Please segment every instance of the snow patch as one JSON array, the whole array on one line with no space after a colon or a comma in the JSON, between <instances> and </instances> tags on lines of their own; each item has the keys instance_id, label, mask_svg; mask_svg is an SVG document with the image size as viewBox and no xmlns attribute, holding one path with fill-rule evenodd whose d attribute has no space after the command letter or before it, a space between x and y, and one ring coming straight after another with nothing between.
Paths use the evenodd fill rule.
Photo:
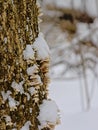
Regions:
<instances>
[{"instance_id":1,"label":"snow patch","mask_svg":"<svg viewBox=\"0 0 98 130\"><path fill-rule=\"evenodd\" d=\"M33 49L32 50L32 45L26 45L26 47L24 51L23 52L24 60L34 59L34 53L35 53Z\"/></svg>"},{"instance_id":2,"label":"snow patch","mask_svg":"<svg viewBox=\"0 0 98 130\"><path fill-rule=\"evenodd\" d=\"M21 94L24 93L23 84L25 82L22 81L18 84L17 82L13 81L11 85L11 87L15 89L17 91L21 93Z\"/></svg>"},{"instance_id":3,"label":"snow patch","mask_svg":"<svg viewBox=\"0 0 98 130\"><path fill-rule=\"evenodd\" d=\"M3 116L5 117L5 120L7 124L11 123L11 117L7 115Z\"/></svg>"},{"instance_id":4,"label":"snow patch","mask_svg":"<svg viewBox=\"0 0 98 130\"><path fill-rule=\"evenodd\" d=\"M20 130L29 130L29 126L31 125L31 122L29 121L28 120Z\"/></svg>"},{"instance_id":5,"label":"snow patch","mask_svg":"<svg viewBox=\"0 0 98 130\"><path fill-rule=\"evenodd\" d=\"M7 91L6 94L3 90L1 93L4 101L6 101L9 97L12 92L11 91Z\"/></svg>"},{"instance_id":6,"label":"snow patch","mask_svg":"<svg viewBox=\"0 0 98 130\"><path fill-rule=\"evenodd\" d=\"M31 87L28 89L31 95L33 95L35 92L35 88L33 87Z\"/></svg>"},{"instance_id":7,"label":"snow patch","mask_svg":"<svg viewBox=\"0 0 98 130\"><path fill-rule=\"evenodd\" d=\"M33 66L27 68L27 74L29 75L33 75L33 74L38 72L38 68L37 65L34 64Z\"/></svg>"},{"instance_id":8,"label":"snow patch","mask_svg":"<svg viewBox=\"0 0 98 130\"><path fill-rule=\"evenodd\" d=\"M39 126L39 129L41 129L49 125L54 125L52 126L56 125L59 119L58 110L58 108L55 102L51 100L43 100L43 104L41 104L39 108L40 108L40 112L38 118L39 122L40 120L41 126Z\"/></svg>"},{"instance_id":9,"label":"snow patch","mask_svg":"<svg viewBox=\"0 0 98 130\"><path fill-rule=\"evenodd\" d=\"M47 58L49 58L50 53L49 48L44 38L42 33L39 33L38 37L36 38L34 44L33 42L32 48L34 48L37 52L37 60L43 60Z\"/></svg>"},{"instance_id":10,"label":"snow patch","mask_svg":"<svg viewBox=\"0 0 98 130\"><path fill-rule=\"evenodd\" d=\"M33 44L31 45L26 45L26 47L24 51L23 52L24 60L34 59L34 56L36 50L37 52L37 60L43 60L47 58L49 58L50 53L49 48L46 42L42 33L40 32L38 36L35 40Z\"/></svg>"},{"instance_id":11,"label":"snow patch","mask_svg":"<svg viewBox=\"0 0 98 130\"><path fill-rule=\"evenodd\" d=\"M6 101L8 98L9 103L8 101L10 108L15 108L17 104L18 106L19 104L19 102L15 100L10 96L11 92L12 91L7 91L7 92L6 94L3 90L1 93L4 101Z\"/></svg>"},{"instance_id":12,"label":"snow patch","mask_svg":"<svg viewBox=\"0 0 98 130\"><path fill-rule=\"evenodd\" d=\"M8 99L9 100L9 104L10 108L15 108L18 104L19 106L19 102L15 100L14 101L14 97L13 99L10 95Z\"/></svg>"}]
</instances>

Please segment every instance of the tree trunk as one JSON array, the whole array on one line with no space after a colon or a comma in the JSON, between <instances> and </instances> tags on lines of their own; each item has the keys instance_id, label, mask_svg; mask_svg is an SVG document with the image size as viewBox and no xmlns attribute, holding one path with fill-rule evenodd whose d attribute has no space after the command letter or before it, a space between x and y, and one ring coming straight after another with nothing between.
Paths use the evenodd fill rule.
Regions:
<instances>
[{"instance_id":1,"label":"tree trunk","mask_svg":"<svg viewBox=\"0 0 98 130\"><path fill-rule=\"evenodd\" d=\"M24 127L28 130L28 129L33 130L38 130L38 126L40 123L37 118L39 113L39 106L45 98L46 100L47 98L47 92L48 76L47 76L49 64L49 56L45 59L38 59L37 55L37 51L35 48L31 49L35 40L38 35L39 32L38 27L38 8L36 4L36 0L1 0L0 3L0 32L1 30L0 37L0 130L24 130ZM43 130L47 130L50 128L43 128Z\"/></svg>"}]
</instances>

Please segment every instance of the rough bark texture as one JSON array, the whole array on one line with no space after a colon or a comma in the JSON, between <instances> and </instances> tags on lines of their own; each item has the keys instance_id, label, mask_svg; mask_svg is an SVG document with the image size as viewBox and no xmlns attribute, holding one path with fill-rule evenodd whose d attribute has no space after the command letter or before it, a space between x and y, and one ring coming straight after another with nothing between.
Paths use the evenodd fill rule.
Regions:
<instances>
[{"instance_id":1,"label":"rough bark texture","mask_svg":"<svg viewBox=\"0 0 98 130\"><path fill-rule=\"evenodd\" d=\"M36 54L33 60L24 60L23 55L23 51L26 47L27 44L32 44L37 36L38 36L38 8L36 4L36 0L0 0L0 130L11 130L16 127L16 130L19 130L23 127L25 123L29 121L31 122L30 129L31 130L38 130L38 128L39 122L37 118L39 111L39 106L42 102L42 100L47 98L47 86L48 78L45 74L49 71L48 70L49 59L43 60L45 61L36 60ZM35 63L38 68L33 76L28 76L27 73L27 68L33 65L34 65ZM24 90L23 94L12 86L13 81L14 82L18 84L22 83ZM32 85L32 83L35 88L36 91L32 96L28 90ZM42 82L42 84L37 81L37 76L39 76ZM10 106L11 100L15 105ZM7 117L11 119L7 120ZM45 128L45 130L47 129L49 128Z\"/></svg>"}]
</instances>

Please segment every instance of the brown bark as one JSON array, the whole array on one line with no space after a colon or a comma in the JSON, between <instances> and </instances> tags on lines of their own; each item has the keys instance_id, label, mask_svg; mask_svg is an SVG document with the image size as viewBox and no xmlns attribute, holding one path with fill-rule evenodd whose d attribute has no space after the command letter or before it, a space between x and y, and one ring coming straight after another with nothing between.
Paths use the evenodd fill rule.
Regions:
<instances>
[{"instance_id":1,"label":"brown bark","mask_svg":"<svg viewBox=\"0 0 98 130\"><path fill-rule=\"evenodd\" d=\"M38 8L36 4L36 0L1 0L0 3L0 129L3 130L11 130L16 127L16 130L20 130L24 125L27 121L31 121L30 130L38 130L38 128L39 122L37 118L39 111L39 106L42 102L42 100L47 98L47 89L48 77L47 79L46 74L48 71L49 58L44 61L36 60L36 54L33 60L24 60L23 56L23 52L26 47L27 44L32 44L37 36L39 31L38 28ZM29 67L35 64L38 66L37 72L33 76L28 76L26 71L28 67ZM22 83L24 90L23 94L12 86L13 81L14 82L18 84ZM34 86L36 91L33 95L30 94L28 90L28 89L33 86L31 85L32 81L33 83L35 82ZM15 100L13 101L17 104L14 106L10 106L10 100ZM41 85L37 80L36 75L38 75L42 81ZM12 119L7 121L6 117L10 117ZM4 97L7 99L4 99L3 95L7 95ZM32 110L31 112L29 111Z\"/></svg>"}]
</instances>

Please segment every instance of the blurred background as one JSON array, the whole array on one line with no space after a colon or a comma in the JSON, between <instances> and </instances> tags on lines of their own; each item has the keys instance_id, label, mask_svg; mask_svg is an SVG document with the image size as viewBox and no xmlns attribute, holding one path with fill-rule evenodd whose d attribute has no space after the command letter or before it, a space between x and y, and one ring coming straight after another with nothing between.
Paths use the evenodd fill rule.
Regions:
<instances>
[{"instance_id":1,"label":"blurred background","mask_svg":"<svg viewBox=\"0 0 98 130\"><path fill-rule=\"evenodd\" d=\"M50 68L51 68L50 74L52 81L49 88L50 92L50 97L56 100L61 112L61 124L55 130L98 130L98 122L97 124L98 116L98 100L97 102L98 96L98 0L39 0L43 14L41 18L43 22L41 22L40 27L41 32L43 32L46 40L50 48L51 54L51 64Z\"/></svg>"}]
</instances>

